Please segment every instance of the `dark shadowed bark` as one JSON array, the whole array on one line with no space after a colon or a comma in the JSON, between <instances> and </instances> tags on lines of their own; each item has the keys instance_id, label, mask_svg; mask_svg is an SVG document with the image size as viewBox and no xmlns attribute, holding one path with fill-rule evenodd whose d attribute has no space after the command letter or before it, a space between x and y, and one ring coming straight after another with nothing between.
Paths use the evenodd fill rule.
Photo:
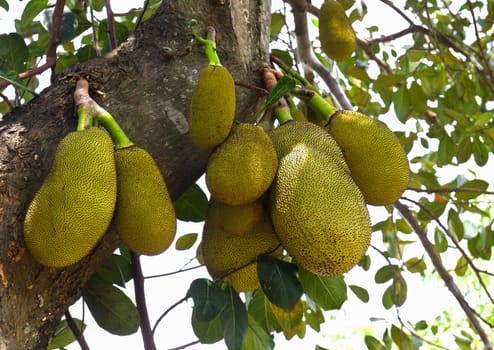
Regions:
<instances>
[{"instance_id":1,"label":"dark shadowed bark","mask_svg":"<svg viewBox=\"0 0 494 350\"><path fill-rule=\"evenodd\" d=\"M51 334L67 307L77 299L86 280L97 267L120 244L115 234L110 229L88 257L75 265L62 269L46 268L36 263L24 246L22 224L25 212L30 200L49 170L57 144L64 135L75 129L76 121L72 95L78 77L84 77L89 81L92 97L115 117L134 143L148 150L156 160L166 179L171 195L175 199L203 173L208 153L199 150L191 144L188 133L188 111L191 94L200 71L207 63L201 46L191 40L188 28L189 21L194 18L198 21L197 29L201 34L207 25L215 26L218 52L223 65L229 69L237 82L260 86L258 67L267 60L270 6L269 0L251 0L223 1L165 0L157 14L138 28L131 39L110 55L74 67L56 77L54 83L28 104L15 110L0 121L0 349L44 349ZM237 86L237 120L253 121L253 112L263 96L256 90Z\"/></svg>"}]
</instances>

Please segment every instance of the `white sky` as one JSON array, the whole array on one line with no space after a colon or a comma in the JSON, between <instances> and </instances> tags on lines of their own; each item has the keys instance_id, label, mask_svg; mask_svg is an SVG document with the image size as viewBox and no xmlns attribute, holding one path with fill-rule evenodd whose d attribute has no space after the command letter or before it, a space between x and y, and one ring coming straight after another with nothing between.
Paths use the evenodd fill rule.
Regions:
<instances>
[{"instance_id":1,"label":"white sky","mask_svg":"<svg viewBox=\"0 0 494 350\"><path fill-rule=\"evenodd\" d=\"M314 349L316 344L329 348L350 350L366 348L363 342L365 333L359 332L352 334L352 329L376 329L374 336L379 339L386 326L392 322L397 325L395 310L386 311L381 305L381 296L388 284L378 285L374 283L375 269L384 263L383 258L370 249L373 262L372 269L368 273L357 267L345 276L347 284L355 284L367 288L371 295L370 303L362 303L349 291L349 300L344 304L342 309L325 313L326 321L321 327L321 333L316 333L308 326L305 339L294 338L287 342L282 335L275 335L276 348L289 350ZM403 319L415 322L423 319L430 321L446 307L453 306L457 309L456 302L441 282L428 281L427 285L423 285L418 277L408 274L406 278L409 285L408 299L400 312ZM168 277L151 279L146 280L147 303L152 326L166 309L184 296L192 279L209 276L204 268ZM196 340L190 324L191 302L182 304L169 313L159 324L156 335L156 342L158 349L167 349L180 346ZM100 329L91 318L87 309L84 316L88 327L85 333L86 340L92 349L110 348L121 349L143 349L140 332L130 336L114 336ZM173 246L160 256L142 258L143 271L146 276L176 271L188 263L194 256L195 248L183 252L175 250ZM379 1L366 1L370 11L361 25L377 25L387 34L401 30L399 22L387 20L398 17ZM9 1L11 8L8 14L0 9L0 33L13 31L12 19L19 18L27 1ZM189 232L202 233L202 224L185 223L179 222L177 238ZM112 1L112 7L115 12L123 12L128 8L140 6L144 1ZM370 207L372 223L377 223L388 215L382 208ZM187 349L223 350L227 348L222 341L212 345L194 345ZM445 168L441 173L442 182L451 181L457 173ZM81 302L69 308L74 317L81 317ZM382 247L381 233L374 233L373 244ZM421 253L423 249L417 245L409 251L410 256ZM494 173L493 161L487 168L482 170L484 174ZM133 299L133 286L129 282L126 291ZM389 125L394 130L404 130L403 124ZM73 350L80 348L76 342L67 348ZM371 322L370 317L385 319L383 321ZM279 5L281 0L273 0L273 5ZM322 1L313 1L314 5L319 6ZM448 262L454 265L455 258ZM198 262L192 262L190 266L195 266ZM206 188L201 178L202 188ZM393 120L387 117L386 122ZM357 31L364 29L356 27Z\"/></svg>"}]
</instances>

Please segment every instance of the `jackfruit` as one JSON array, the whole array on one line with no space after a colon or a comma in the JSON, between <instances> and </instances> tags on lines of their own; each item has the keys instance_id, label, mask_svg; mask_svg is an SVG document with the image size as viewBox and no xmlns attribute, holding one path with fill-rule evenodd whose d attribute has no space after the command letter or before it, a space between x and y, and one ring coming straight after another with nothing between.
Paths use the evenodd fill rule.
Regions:
<instances>
[{"instance_id":1,"label":"jackfruit","mask_svg":"<svg viewBox=\"0 0 494 350\"><path fill-rule=\"evenodd\" d=\"M159 169L151 155L145 150L136 146L131 146L115 150L118 189L115 216L115 228L123 242L133 251L139 254L150 255L158 255L167 249L173 241L176 233L176 217L174 208L164 180Z\"/></svg>"},{"instance_id":2,"label":"jackfruit","mask_svg":"<svg viewBox=\"0 0 494 350\"><path fill-rule=\"evenodd\" d=\"M325 0L320 9L319 14L319 38L322 51L332 59L336 61L344 61L351 57L356 48L357 42L355 33L342 5L337 0Z\"/></svg>"},{"instance_id":3,"label":"jackfruit","mask_svg":"<svg viewBox=\"0 0 494 350\"><path fill-rule=\"evenodd\" d=\"M279 160L278 172L269 191L270 212L275 231L284 248L300 266L320 276L335 276L347 272L356 265L365 253L370 243L371 232L369 215L361 192L350 176L341 152L336 143L324 129L311 123L291 121L275 128L270 134L278 154Z\"/></svg>"},{"instance_id":4,"label":"jackfruit","mask_svg":"<svg viewBox=\"0 0 494 350\"><path fill-rule=\"evenodd\" d=\"M217 226L222 230L229 234L241 236L252 230L262 217L264 212L264 208L263 201L260 199L243 205L231 206L220 202L212 198L210 201L207 214L207 220L217 222Z\"/></svg>"},{"instance_id":5,"label":"jackfruit","mask_svg":"<svg viewBox=\"0 0 494 350\"><path fill-rule=\"evenodd\" d=\"M212 196L223 203L235 206L250 203L261 197L269 187L275 175L278 163L276 153L270 138L262 128L247 123L243 123L234 127L231 134L210 156L206 170L206 184Z\"/></svg>"},{"instance_id":6,"label":"jackfruit","mask_svg":"<svg viewBox=\"0 0 494 350\"><path fill-rule=\"evenodd\" d=\"M382 122L358 112L345 110L337 112L331 116L325 128L338 144L350 169L352 177L362 192L367 203L373 205L386 205L394 203L404 193L409 181L409 165L407 156L395 134Z\"/></svg>"},{"instance_id":7,"label":"jackfruit","mask_svg":"<svg viewBox=\"0 0 494 350\"><path fill-rule=\"evenodd\" d=\"M197 85L194 90L192 97L190 108L189 123L189 131L192 142L198 147L202 149L211 149L218 145L226 139L231 129L234 118L235 110L235 87L233 78L227 69L221 65L215 65L209 64L201 73Z\"/></svg>"},{"instance_id":8,"label":"jackfruit","mask_svg":"<svg viewBox=\"0 0 494 350\"><path fill-rule=\"evenodd\" d=\"M274 232L272 224L266 211L260 220L251 231L241 236L232 235L225 232L217 225L218 223L210 220L206 220L204 225L201 246L202 255L206 266L209 273L213 279L218 279L223 278L233 286L237 292L256 290L260 285L257 273L257 265L256 260L258 255L267 253L275 255L281 254L282 249L278 240Z\"/></svg>"},{"instance_id":9,"label":"jackfruit","mask_svg":"<svg viewBox=\"0 0 494 350\"><path fill-rule=\"evenodd\" d=\"M24 222L24 238L28 249L34 258L43 265L53 267L64 267L77 262L87 255L105 232L111 221L115 206L117 189L117 185L113 142L106 132L95 127L84 130L71 132L62 139L57 147L51 170L32 200L27 210Z\"/></svg>"}]
</instances>

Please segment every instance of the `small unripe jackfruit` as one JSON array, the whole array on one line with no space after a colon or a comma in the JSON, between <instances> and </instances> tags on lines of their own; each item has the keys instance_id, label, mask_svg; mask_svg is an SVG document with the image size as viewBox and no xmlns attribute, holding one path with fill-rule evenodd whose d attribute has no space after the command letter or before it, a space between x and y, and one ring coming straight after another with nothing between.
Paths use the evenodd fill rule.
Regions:
<instances>
[{"instance_id":1,"label":"small unripe jackfruit","mask_svg":"<svg viewBox=\"0 0 494 350\"><path fill-rule=\"evenodd\" d=\"M243 235L252 230L262 217L264 213L264 207L262 199L259 199L253 202L242 205L234 206L227 205L212 198L209 204L207 216L207 220L211 222L216 222L218 227L229 234L236 235Z\"/></svg>"},{"instance_id":2,"label":"small unripe jackfruit","mask_svg":"<svg viewBox=\"0 0 494 350\"><path fill-rule=\"evenodd\" d=\"M339 61L344 61L351 57L356 48L357 41L355 33L342 5L337 0L325 0L320 9L319 16L319 39L321 43L321 50L334 60Z\"/></svg>"},{"instance_id":3,"label":"small unripe jackfruit","mask_svg":"<svg viewBox=\"0 0 494 350\"><path fill-rule=\"evenodd\" d=\"M259 281L257 273L257 265L256 260L259 254L280 254L281 250L280 244L274 232L272 224L267 214L266 212L252 230L241 236L230 235L217 226L217 222L206 220L203 231L201 246L203 259L210 275L215 279L222 278L231 283L234 288L239 292L253 290L259 288Z\"/></svg>"},{"instance_id":4,"label":"small unripe jackfruit","mask_svg":"<svg viewBox=\"0 0 494 350\"><path fill-rule=\"evenodd\" d=\"M291 121L273 130L270 134L278 154L279 160L278 172L270 189L270 212L275 231L285 249L301 266L317 275L326 276L340 275L354 267L365 253L369 245L371 233L369 215L362 194L350 176L344 163L343 156L336 143L322 128L311 123Z\"/></svg>"},{"instance_id":5,"label":"small unripe jackfruit","mask_svg":"<svg viewBox=\"0 0 494 350\"><path fill-rule=\"evenodd\" d=\"M337 143L342 151L351 172L352 177L362 192L367 203L373 205L386 205L394 203L404 193L409 181L409 163L405 152L395 134L382 122L360 113L352 111L344 110L337 112L331 116L329 122L325 128Z\"/></svg>"},{"instance_id":6,"label":"small unripe jackfruit","mask_svg":"<svg viewBox=\"0 0 494 350\"><path fill-rule=\"evenodd\" d=\"M189 131L192 142L198 147L202 149L210 149L215 147L225 140L229 133L234 119L235 109L235 88L234 81L228 70L224 66L209 64L201 73L196 87L193 93L190 108Z\"/></svg>"},{"instance_id":7,"label":"small unripe jackfruit","mask_svg":"<svg viewBox=\"0 0 494 350\"><path fill-rule=\"evenodd\" d=\"M174 208L164 180L159 169L151 155L141 147L131 146L115 150L115 156L118 186L117 203L115 214L115 227L122 241L134 252L147 255L158 255L167 249L173 241L176 233L176 217Z\"/></svg>"},{"instance_id":8,"label":"small unripe jackfruit","mask_svg":"<svg viewBox=\"0 0 494 350\"><path fill-rule=\"evenodd\" d=\"M89 129L70 133L61 140L57 148L51 170L29 205L24 222L24 238L29 251L38 262L46 266L55 267L63 267L75 263L87 255L105 232L111 221L115 207L117 186L113 144L111 139L105 131L94 127Z\"/></svg>"},{"instance_id":9,"label":"small unripe jackfruit","mask_svg":"<svg viewBox=\"0 0 494 350\"><path fill-rule=\"evenodd\" d=\"M206 184L212 196L217 200L230 205L240 205L252 202L261 197L269 187L274 177L277 167L277 156L271 140L262 128L246 123L242 123L235 127L229 137L211 154L206 171Z\"/></svg>"}]
</instances>

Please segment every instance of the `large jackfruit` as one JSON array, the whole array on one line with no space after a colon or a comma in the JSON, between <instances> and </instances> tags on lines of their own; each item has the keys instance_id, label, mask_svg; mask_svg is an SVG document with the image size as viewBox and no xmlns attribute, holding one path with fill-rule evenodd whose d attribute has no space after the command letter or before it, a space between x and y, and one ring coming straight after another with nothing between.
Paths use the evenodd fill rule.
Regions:
<instances>
[{"instance_id":1,"label":"large jackfruit","mask_svg":"<svg viewBox=\"0 0 494 350\"><path fill-rule=\"evenodd\" d=\"M405 152L395 134L382 122L360 113L352 111L344 110L337 112L331 116L325 128L338 144L350 169L352 177L362 192L367 203L374 205L386 205L394 203L404 193L409 181L409 163Z\"/></svg>"},{"instance_id":2,"label":"large jackfruit","mask_svg":"<svg viewBox=\"0 0 494 350\"><path fill-rule=\"evenodd\" d=\"M256 260L259 254L280 254L282 250L279 241L274 232L272 224L267 214L265 212L263 216L253 229L246 233L240 236L227 233L220 228L219 222L208 215L204 225L201 246L204 262L211 277L215 279L222 278L231 283L238 292L256 290L260 285L257 273L257 265Z\"/></svg>"},{"instance_id":3,"label":"large jackfruit","mask_svg":"<svg viewBox=\"0 0 494 350\"><path fill-rule=\"evenodd\" d=\"M319 39L321 43L321 50L334 60L339 61L344 61L351 57L356 48L357 42L355 33L342 5L337 0L325 0L320 9L319 16Z\"/></svg>"},{"instance_id":4,"label":"large jackfruit","mask_svg":"<svg viewBox=\"0 0 494 350\"><path fill-rule=\"evenodd\" d=\"M247 123L243 123L234 127L230 136L211 154L206 171L206 184L212 196L217 200L230 205L240 205L252 202L261 197L269 187L275 175L278 163L276 152L270 138L262 128Z\"/></svg>"},{"instance_id":5,"label":"large jackfruit","mask_svg":"<svg viewBox=\"0 0 494 350\"><path fill-rule=\"evenodd\" d=\"M273 130L270 134L278 154L279 160L278 172L270 189L270 211L275 231L283 246L296 262L309 271L322 276L335 276L346 272L356 265L369 247L371 232L369 215L361 192L350 176L342 155L335 141L321 128L311 123L291 121Z\"/></svg>"},{"instance_id":6,"label":"large jackfruit","mask_svg":"<svg viewBox=\"0 0 494 350\"><path fill-rule=\"evenodd\" d=\"M159 169L150 154L142 148L135 146L131 146L115 150L115 157L117 172L118 187L117 204L115 212L115 227L123 242L134 252L147 255L158 255L167 249L173 241L176 233L176 217L174 208L164 180Z\"/></svg>"},{"instance_id":7,"label":"large jackfruit","mask_svg":"<svg viewBox=\"0 0 494 350\"><path fill-rule=\"evenodd\" d=\"M113 142L106 131L93 127L86 130L72 132L65 136L58 145L51 170L29 205L24 222L24 238L29 251L37 261L44 265L54 267L63 267L75 263L87 255L105 232L111 221L115 207L117 187Z\"/></svg>"},{"instance_id":8,"label":"large jackfruit","mask_svg":"<svg viewBox=\"0 0 494 350\"><path fill-rule=\"evenodd\" d=\"M189 123L189 131L192 142L198 147L202 149L210 149L215 147L225 140L229 133L234 119L236 99L235 98L235 88L234 81L228 70L224 66L209 64L201 73L197 85L194 90L192 97L190 108Z\"/></svg>"}]
</instances>

